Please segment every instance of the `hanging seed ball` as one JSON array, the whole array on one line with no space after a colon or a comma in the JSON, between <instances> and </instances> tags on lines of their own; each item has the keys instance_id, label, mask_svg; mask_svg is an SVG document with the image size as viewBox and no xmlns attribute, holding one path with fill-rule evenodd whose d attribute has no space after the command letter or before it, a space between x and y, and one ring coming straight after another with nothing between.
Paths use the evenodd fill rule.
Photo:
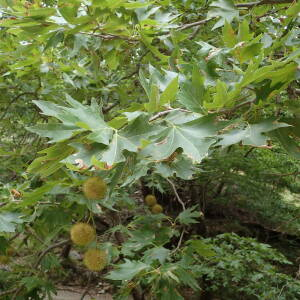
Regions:
<instances>
[{"instance_id":1,"label":"hanging seed ball","mask_svg":"<svg viewBox=\"0 0 300 300\"><path fill-rule=\"evenodd\" d=\"M98 249L90 249L85 252L83 261L85 265L89 270L94 271L101 271L106 266L107 262L107 256L106 252Z\"/></svg>"},{"instance_id":2,"label":"hanging seed ball","mask_svg":"<svg viewBox=\"0 0 300 300\"><path fill-rule=\"evenodd\" d=\"M87 179L83 184L83 191L86 198L90 200L99 200L104 198L106 194L107 190L107 186L105 182L102 178L98 176L94 176Z\"/></svg>"},{"instance_id":3,"label":"hanging seed ball","mask_svg":"<svg viewBox=\"0 0 300 300\"><path fill-rule=\"evenodd\" d=\"M94 240L96 235L95 230L92 226L86 223L78 223L74 225L73 225L70 231L71 240L72 240L74 244L81 246L84 246L88 244Z\"/></svg>"},{"instance_id":4,"label":"hanging seed ball","mask_svg":"<svg viewBox=\"0 0 300 300\"><path fill-rule=\"evenodd\" d=\"M155 196L150 194L145 197L145 202L147 206L151 207L157 204L157 201Z\"/></svg>"},{"instance_id":5,"label":"hanging seed ball","mask_svg":"<svg viewBox=\"0 0 300 300\"><path fill-rule=\"evenodd\" d=\"M158 214L163 212L163 207L161 205L157 204L153 205L155 206L152 206L151 210L153 214Z\"/></svg>"}]
</instances>

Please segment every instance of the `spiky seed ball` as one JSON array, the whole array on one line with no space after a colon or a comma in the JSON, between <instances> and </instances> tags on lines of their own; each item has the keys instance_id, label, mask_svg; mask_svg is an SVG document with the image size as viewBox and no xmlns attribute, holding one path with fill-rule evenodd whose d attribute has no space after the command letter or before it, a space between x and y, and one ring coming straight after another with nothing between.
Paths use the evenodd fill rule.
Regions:
<instances>
[{"instance_id":1,"label":"spiky seed ball","mask_svg":"<svg viewBox=\"0 0 300 300\"><path fill-rule=\"evenodd\" d=\"M86 223L78 223L74 225L73 225L70 231L71 240L72 240L74 244L81 246L87 245L88 244L95 239L96 233L95 234L95 229L90 225Z\"/></svg>"},{"instance_id":2,"label":"spiky seed ball","mask_svg":"<svg viewBox=\"0 0 300 300\"><path fill-rule=\"evenodd\" d=\"M161 205L157 204L155 204L151 209L152 213L157 214L162 213L163 211L163 207Z\"/></svg>"},{"instance_id":3,"label":"spiky seed ball","mask_svg":"<svg viewBox=\"0 0 300 300\"><path fill-rule=\"evenodd\" d=\"M150 194L146 196L145 199L145 203L150 207L155 206L153 205L157 204L157 201L155 196Z\"/></svg>"},{"instance_id":4,"label":"spiky seed ball","mask_svg":"<svg viewBox=\"0 0 300 300\"><path fill-rule=\"evenodd\" d=\"M107 262L107 256L106 252L98 249L90 249L85 252L83 261L85 265L89 270L94 271L101 271L106 266Z\"/></svg>"},{"instance_id":5,"label":"spiky seed ball","mask_svg":"<svg viewBox=\"0 0 300 300\"><path fill-rule=\"evenodd\" d=\"M91 177L86 180L83 185L83 191L86 198L90 200L99 200L104 198L106 194L107 190L107 186L105 182L102 178L98 176L93 176L95 177Z\"/></svg>"},{"instance_id":6,"label":"spiky seed ball","mask_svg":"<svg viewBox=\"0 0 300 300\"><path fill-rule=\"evenodd\" d=\"M0 255L0 265L3 264L4 264L4 265L9 263L10 259L10 257L6 255Z\"/></svg>"}]
</instances>

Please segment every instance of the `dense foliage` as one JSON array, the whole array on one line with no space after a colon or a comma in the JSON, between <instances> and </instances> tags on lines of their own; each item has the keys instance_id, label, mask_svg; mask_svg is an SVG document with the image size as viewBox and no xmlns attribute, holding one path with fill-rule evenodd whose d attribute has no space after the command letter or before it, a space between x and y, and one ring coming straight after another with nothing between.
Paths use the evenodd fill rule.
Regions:
<instances>
[{"instance_id":1,"label":"dense foliage","mask_svg":"<svg viewBox=\"0 0 300 300\"><path fill-rule=\"evenodd\" d=\"M100 280L108 283L115 299L164 299L300 299L300 284L297 278L300 228L299 217L299 182L300 94L300 2L289 0L263 0L256 2L225 0L154 0L36 0L28 1L0 0L0 129L1 133L0 154L0 299L50 299L60 284L85 283L91 290Z\"/></svg>"}]
</instances>

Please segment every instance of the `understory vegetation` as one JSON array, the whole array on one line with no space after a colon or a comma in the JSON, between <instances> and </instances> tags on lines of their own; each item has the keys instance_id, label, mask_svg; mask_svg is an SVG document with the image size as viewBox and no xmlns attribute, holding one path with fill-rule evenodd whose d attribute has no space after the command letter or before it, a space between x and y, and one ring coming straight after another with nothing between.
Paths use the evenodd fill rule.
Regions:
<instances>
[{"instance_id":1,"label":"understory vegetation","mask_svg":"<svg viewBox=\"0 0 300 300\"><path fill-rule=\"evenodd\" d=\"M110 294L115 300L197 300L300 300L300 87L300 2L291 0L261 0L254 2L231 0L153 0L0 0L0 290L0 300L52 299L60 289L76 286L82 288L82 299L93 291Z\"/></svg>"}]
</instances>

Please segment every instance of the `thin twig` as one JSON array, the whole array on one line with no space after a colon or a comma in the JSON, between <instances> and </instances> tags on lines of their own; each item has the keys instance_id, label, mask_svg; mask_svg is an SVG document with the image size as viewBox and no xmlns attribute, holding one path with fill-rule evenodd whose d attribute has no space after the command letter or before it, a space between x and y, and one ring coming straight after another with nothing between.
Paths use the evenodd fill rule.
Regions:
<instances>
[{"instance_id":1,"label":"thin twig","mask_svg":"<svg viewBox=\"0 0 300 300\"><path fill-rule=\"evenodd\" d=\"M3 297L7 295L15 293L17 290L17 288L12 288L14 289L5 290L7 291L0 292L0 297Z\"/></svg>"},{"instance_id":2,"label":"thin twig","mask_svg":"<svg viewBox=\"0 0 300 300\"><path fill-rule=\"evenodd\" d=\"M219 111L221 113L230 114L234 112L240 108L244 106L253 104L256 100L256 98L253 99L248 101L246 101L241 103L230 109L223 109ZM245 98L249 96L245 96L244 98Z\"/></svg>"},{"instance_id":3,"label":"thin twig","mask_svg":"<svg viewBox=\"0 0 300 300\"><path fill-rule=\"evenodd\" d=\"M184 211L185 210L186 210L184 202L183 202L178 193L174 184L170 179L166 178L166 179L170 184L178 201L182 206Z\"/></svg>"},{"instance_id":4,"label":"thin twig","mask_svg":"<svg viewBox=\"0 0 300 300\"><path fill-rule=\"evenodd\" d=\"M20 94L13 98L8 104L6 108L0 118L0 120L4 119L4 118L6 115L11 105L21 97L25 95L37 95L36 92L24 92Z\"/></svg>"},{"instance_id":5,"label":"thin twig","mask_svg":"<svg viewBox=\"0 0 300 300\"><path fill-rule=\"evenodd\" d=\"M252 147L245 153L244 158L248 157L248 155L257 147Z\"/></svg>"},{"instance_id":6,"label":"thin twig","mask_svg":"<svg viewBox=\"0 0 300 300\"><path fill-rule=\"evenodd\" d=\"M295 176L300 174L300 172L298 171L290 173L285 173L281 174L279 173L263 174L261 175L268 176L276 176L280 177L289 176Z\"/></svg>"},{"instance_id":7,"label":"thin twig","mask_svg":"<svg viewBox=\"0 0 300 300\"><path fill-rule=\"evenodd\" d=\"M33 270L35 270L38 266L45 255L53 249L61 246L69 242L69 240L63 240L65 241L61 241L52 245L51 245L40 254L36 262L33 267ZM24 284L21 284L20 286L12 291L13 294L14 292L13 298L12 296L11 300L16 300L16 299L18 295L21 291L23 288Z\"/></svg>"},{"instance_id":8,"label":"thin twig","mask_svg":"<svg viewBox=\"0 0 300 300\"><path fill-rule=\"evenodd\" d=\"M28 226L25 227L30 234L38 241L42 244L44 244L44 243L43 239L38 236L34 230L33 230Z\"/></svg>"},{"instance_id":9,"label":"thin twig","mask_svg":"<svg viewBox=\"0 0 300 300\"><path fill-rule=\"evenodd\" d=\"M181 246L183 238L185 231L185 229L183 229L180 236L178 243L175 249L171 252L172 254L178 251Z\"/></svg>"},{"instance_id":10,"label":"thin twig","mask_svg":"<svg viewBox=\"0 0 300 300\"><path fill-rule=\"evenodd\" d=\"M206 19L198 21L192 23L184 24L176 29L176 31L180 31L184 30L197 26L205 24L211 20L215 18L208 18L210 19Z\"/></svg>"},{"instance_id":11,"label":"thin twig","mask_svg":"<svg viewBox=\"0 0 300 300\"><path fill-rule=\"evenodd\" d=\"M134 39L130 37L122 36L111 34L100 34L88 32L78 32L81 34L87 35L95 37L99 37L106 40L120 39L125 40L129 42L135 42L139 41L138 39Z\"/></svg>"},{"instance_id":12,"label":"thin twig","mask_svg":"<svg viewBox=\"0 0 300 300\"><path fill-rule=\"evenodd\" d=\"M89 275L87 284L85 289L80 299L80 300L84 300L85 297L88 293L90 287L91 277L92 279L92 274L90 273Z\"/></svg>"},{"instance_id":13,"label":"thin twig","mask_svg":"<svg viewBox=\"0 0 300 300\"><path fill-rule=\"evenodd\" d=\"M279 4L292 3L296 1L294 0L263 0L261 1L253 2L243 3L239 3L235 5L236 7L241 8L251 8L256 6L265 5L274 5Z\"/></svg>"},{"instance_id":14,"label":"thin twig","mask_svg":"<svg viewBox=\"0 0 300 300\"><path fill-rule=\"evenodd\" d=\"M108 113L108 112L119 104L118 102L115 102L107 106L102 108L103 115L104 114Z\"/></svg>"},{"instance_id":15,"label":"thin twig","mask_svg":"<svg viewBox=\"0 0 300 300\"><path fill-rule=\"evenodd\" d=\"M183 109L177 108L175 109L169 109L158 113L149 119L149 122L151 122L165 115L171 113L169 112L178 111L190 113L191 111Z\"/></svg>"},{"instance_id":16,"label":"thin twig","mask_svg":"<svg viewBox=\"0 0 300 300\"><path fill-rule=\"evenodd\" d=\"M52 245L51 245L42 252L39 256L35 264L34 265L34 269L36 269L45 255L52 250L56 248L64 245L68 243L70 241L68 240L64 240L62 241L61 241Z\"/></svg>"},{"instance_id":17,"label":"thin twig","mask_svg":"<svg viewBox=\"0 0 300 300\"><path fill-rule=\"evenodd\" d=\"M286 10L289 8L287 7L283 7L281 8L280 8L276 10L272 10L267 12L260 16L256 17L256 20L259 22L261 18L268 16L269 16L278 12L282 10Z\"/></svg>"},{"instance_id":18,"label":"thin twig","mask_svg":"<svg viewBox=\"0 0 300 300\"><path fill-rule=\"evenodd\" d=\"M20 235L20 232L17 233L9 239L9 242L11 242L15 239Z\"/></svg>"},{"instance_id":19,"label":"thin twig","mask_svg":"<svg viewBox=\"0 0 300 300\"><path fill-rule=\"evenodd\" d=\"M282 223L277 227L273 230L276 231L278 231L283 227L281 226L288 225L294 221L298 219L299 219L299 215L295 216L297 217L292 218L292 219Z\"/></svg>"},{"instance_id":20,"label":"thin twig","mask_svg":"<svg viewBox=\"0 0 300 300\"><path fill-rule=\"evenodd\" d=\"M137 66L135 70L129 74L122 77L116 82L119 82L123 80L130 79L133 78L131 77L139 73L139 70L141 66L141 63L143 59L150 51L148 50L146 51L140 56L138 61L136 65Z\"/></svg>"},{"instance_id":21,"label":"thin twig","mask_svg":"<svg viewBox=\"0 0 300 300\"><path fill-rule=\"evenodd\" d=\"M197 35L199 33L201 26L199 25L189 37L189 40L193 40Z\"/></svg>"}]
</instances>

